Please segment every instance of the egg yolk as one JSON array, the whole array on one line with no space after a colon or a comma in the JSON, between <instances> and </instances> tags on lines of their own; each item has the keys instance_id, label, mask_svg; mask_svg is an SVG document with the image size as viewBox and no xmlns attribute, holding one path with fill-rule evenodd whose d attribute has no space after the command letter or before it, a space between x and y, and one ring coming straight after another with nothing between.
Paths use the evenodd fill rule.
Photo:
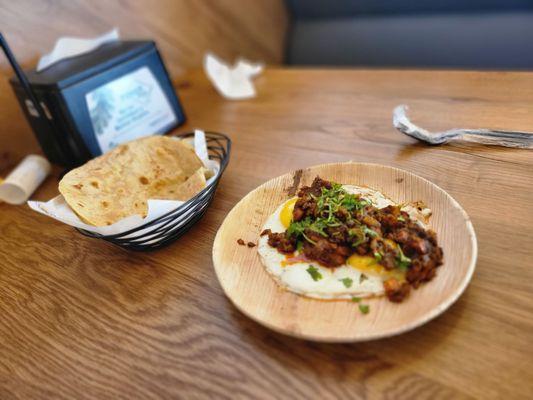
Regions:
<instances>
[{"instance_id":1,"label":"egg yolk","mask_svg":"<svg viewBox=\"0 0 533 400\"><path fill-rule=\"evenodd\" d=\"M293 214L294 207L297 200L297 198L293 198L293 199L288 200L284 205L280 213L280 221L285 228L288 228L291 222L292 222Z\"/></svg>"},{"instance_id":2,"label":"egg yolk","mask_svg":"<svg viewBox=\"0 0 533 400\"><path fill-rule=\"evenodd\" d=\"M402 282L405 278L405 275L401 271L393 270L390 271L386 269L375 260L375 258L368 256L361 256L357 254L353 254L347 259L346 264L354 268L363 273L376 276L382 276L388 278L395 278Z\"/></svg>"}]
</instances>

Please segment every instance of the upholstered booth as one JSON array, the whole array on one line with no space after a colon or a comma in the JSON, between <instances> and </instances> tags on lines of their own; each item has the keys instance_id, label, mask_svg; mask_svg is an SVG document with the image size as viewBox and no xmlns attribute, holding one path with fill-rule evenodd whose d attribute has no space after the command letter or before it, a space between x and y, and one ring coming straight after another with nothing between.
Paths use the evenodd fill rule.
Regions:
<instances>
[{"instance_id":1,"label":"upholstered booth","mask_svg":"<svg viewBox=\"0 0 533 400\"><path fill-rule=\"evenodd\" d=\"M292 19L287 50L287 63L301 65L339 65L405 67L435 67L481 69L533 69L533 0L304 0L287 0Z\"/></svg>"}]
</instances>

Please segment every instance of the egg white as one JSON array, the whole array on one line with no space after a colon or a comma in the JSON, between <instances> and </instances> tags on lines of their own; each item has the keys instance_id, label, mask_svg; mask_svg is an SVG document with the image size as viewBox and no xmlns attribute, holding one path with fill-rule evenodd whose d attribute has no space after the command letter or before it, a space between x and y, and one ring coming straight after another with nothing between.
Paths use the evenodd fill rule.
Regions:
<instances>
[{"instance_id":1,"label":"egg white","mask_svg":"<svg viewBox=\"0 0 533 400\"><path fill-rule=\"evenodd\" d=\"M315 262L301 262L285 265L286 256L280 253L274 248L268 245L268 235L260 237L258 244L258 253L268 273L275 279L278 284L289 291L312 298L323 299L350 299L354 297L360 297L381 296L384 292L383 277L376 274L361 271L354 267L346 264L335 268L326 268ZM378 191L368 188L351 185L342 185L348 193L359 194L378 208L382 208L396 204ZM273 232L284 232L287 228L280 222L280 214L286 202L283 202L267 220L262 229L269 229ZM311 265L321 274L322 278L315 281L308 270ZM350 278L352 282L351 287L346 287L342 280L346 278Z\"/></svg>"}]
</instances>

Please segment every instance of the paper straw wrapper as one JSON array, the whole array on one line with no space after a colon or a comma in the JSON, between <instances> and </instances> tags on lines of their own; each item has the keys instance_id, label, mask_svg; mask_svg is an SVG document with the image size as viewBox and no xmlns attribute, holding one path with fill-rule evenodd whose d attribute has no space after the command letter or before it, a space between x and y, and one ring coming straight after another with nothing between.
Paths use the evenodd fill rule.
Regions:
<instances>
[{"instance_id":1,"label":"paper straw wrapper","mask_svg":"<svg viewBox=\"0 0 533 400\"><path fill-rule=\"evenodd\" d=\"M10 204L22 204L26 202L31 195L40 185L49 174L51 170L51 165L44 157L37 155L29 155L24 158L14 170L8 175L4 181L0 183L0 200Z\"/></svg>"}]
</instances>

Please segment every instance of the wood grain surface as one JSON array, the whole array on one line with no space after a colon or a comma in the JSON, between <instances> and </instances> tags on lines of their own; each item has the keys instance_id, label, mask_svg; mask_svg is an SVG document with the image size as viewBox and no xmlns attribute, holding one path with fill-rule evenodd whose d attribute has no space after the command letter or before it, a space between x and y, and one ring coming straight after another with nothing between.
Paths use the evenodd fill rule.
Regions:
<instances>
[{"instance_id":1,"label":"wood grain surface","mask_svg":"<svg viewBox=\"0 0 533 400\"><path fill-rule=\"evenodd\" d=\"M533 127L533 73L268 69L256 81L258 98L237 102L223 100L198 70L176 81L190 121L183 131L199 127L228 133L234 141L232 159L207 215L184 237L172 245L154 253L129 253L104 242L84 237L73 230L23 207L0 205L0 399L14 399L306 398L409 399L529 399L533 391L533 371L529 365L533 357L532 241L533 237L533 155L531 151L461 144L427 147L393 130L391 120L393 106L408 103L414 123L437 130L463 126L523 130ZM311 165L352 160L385 164L408 170L437 184L455 198L471 217L478 238L479 252L476 270L469 288L445 314L414 331L388 339L350 345L312 343L276 334L242 315L224 295L213 270L211 251L215 234L227 213L244 195L271 178ZM2 142L4 151L25 151L29 141L21 137L28 129L25 122L13 116L13 127L22 139ZM58 168L33 197L44 201L57 193Z\"/></svg>"},{"instance_id":2,"label":"wood grain surface","mask_svg":"<svg viewBox=\"0 0 533 400\"><path fill-rule=\"evenodd\" d=\"M218 231L213 246L213 263L218 278L226 294L237 308L251 318L276 331L300 338L325 342L355 342L384 338L411 330L436 317L450 306L462 293L472 277L477 256L477 243L472 225L468 216L458 203L445 192L430 182L406 171L392 167L369 163L344 162L318 165L292 172L271 180L249 193L231 210ZM429 227L437 233L439 245L444 251L444 265L437 270L437 277L430 282L423 285L400 304L393 304L385 296L363 300L370 309L368 316L357 313L359 304L349 300L333 301L316 300L297 295L279 286L263 266L257 247L239 246L237 240L242 239L246 242L257 243L266 221L277 208L293 196L302 186L310 186L316 176L338 183L368 187L378 191L399 204L423 201L432 212Z\"/></svg>"},{"instance_id":3,"label":"wood grain surface","mask_svg":"<svg viewBox=\"0 0 533 400\"><path fill-rule=\"evenodd\" d=\"M118 28L123 39L151 39L157 43L172 78L178 78L189 68L200 67L205 53L210 50L231 63L239 56L271 64L278 64L283 60L285 37L288 25L288 17L283 0L81 0L26 0L20 1L0 0L0 28L23 68L34 68L40 56L50 51L59 37L64 36L92 37L106 32L114 27ZM8 81L14 75L2 52L0 55L0 128L1 135L0 142L22 140L32 150L39 146L27 129L19 129L19 120L23 117ZM9 157L18 158L19 153Z\"/></svg>"}]
</instances>

